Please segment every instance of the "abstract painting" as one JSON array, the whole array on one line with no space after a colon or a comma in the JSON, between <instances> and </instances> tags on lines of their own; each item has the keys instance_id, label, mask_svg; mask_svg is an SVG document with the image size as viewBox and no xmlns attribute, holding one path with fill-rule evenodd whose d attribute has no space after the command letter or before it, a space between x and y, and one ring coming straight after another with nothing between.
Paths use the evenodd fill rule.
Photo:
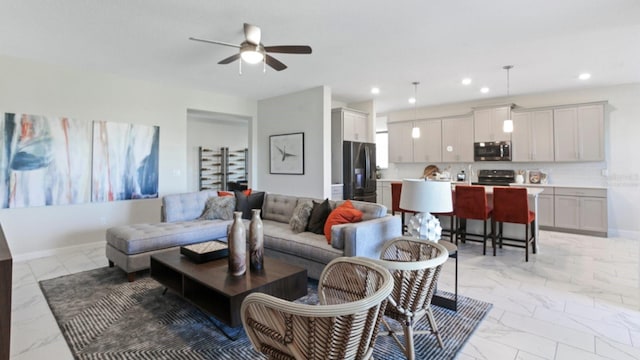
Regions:
<instances>
[{"instance_id":1,"label":"abstract painting","mask_svg":"<svg viewBox=\"0 0 640 360\"><path fill-rule=\"evenodd\" d=\"M270 135L270 174L293 174L300 175L304 174L304 133L296 133L276 135Z\"/></svg>"},{"instance_id":2,"label":"abstract painting","mask_svg":"<svg viewBox=\"0 0 640 360\"><path fill-rule=\"evenodd\" d=\"M0 208L12 208L86 203L90 201L91 135L91 122L64 117L47 117L38 115L6 113L0 125Z\"/></svg>"},{"instance_id":3,"label":"abstract painting","mask_svg":"<svg viewBox=\"0 0 640 360\"><path fill-rule=\"evenodd\" d=\"M102 121L95 121L93 133L93 163L92 191L91 201L98 202L158 197L159 159L159 127Z\"/></svg>"}]
</instances>

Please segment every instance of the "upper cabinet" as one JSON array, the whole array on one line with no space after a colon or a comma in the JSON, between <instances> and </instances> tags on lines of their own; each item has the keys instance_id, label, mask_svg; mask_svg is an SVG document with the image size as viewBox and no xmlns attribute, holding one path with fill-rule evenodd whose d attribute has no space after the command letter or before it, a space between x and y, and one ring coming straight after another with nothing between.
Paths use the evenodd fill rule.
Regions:
<instances>
[{"instance_id":1,"label":"upper cabinet","mask_svg":"<svg viewBox=\"0 0 640 360\"><path fill-rule=\"evenodd\" d=\"M436 119L438 120L421 120L413 122L413 126L420 128L420 138L413 139L413 162L442 162L442 120Z\"/></svg>"},{"instance_id":2,"label":"upper cabinet","mask_svg":"<svg viewBox=\"0 0 640 360\"><path fill-rule=\"evenodd\" d=\"M474 134L473 117L465 117L442 119L442 162L474 162L473 151L473 144Z\"/></svg>"},{"instance_id":3,"label":"upper cabinet","mask_svg":"<svg viewBox=\"0 0 640 360\"><path fill-rule=\"evenodd\" d=\"M374 142L370 129L368 115L369 114L355 110L343 108L332 109L332 127L333 137L338 136L341 140L345 141Z\"/></svg>"},{"instance_id":4,"label":"upper cabinet","mask_svg":"<svg viewBox=\"0 0 640 360\"><path fill-rule=\"evenodd\" d=\"M554 109L554 139L555 161L604 161L604 104L594 104Z\"/></svg>"},{"instance_id":5,"label":"upper cabinet","mask_svg":"<svg viewBox=\"0 0 640 360\"><path fill-rule=\"evenodd\" d=\"M413 162L413 147L412 130L413 124L410 122L403 122L399 123L388 123L387 126L388 130L389 162L396 163L408 163Z\"/></svg>"},{"instance_id":6,"label":"upper cabinet","mask_svg":"<svg viewBox=\"0 0 640 360\"><path fill-rule=\"evenodd\" d=\"M554 134L553 119L553 110L539 110L541 111L512 112L512 118L514 126L512 137L512 160L520 162L550 162L554 161L554 145L553 138Z\"/></svg>"},{"instance_id":7,"label":"upper cabinet","mask_svg":"<svg viewBox=\"0 0 640 360\"><path fill-rule=\"evenodd\" d=\"M511 118L511 105L495 107L474 110L473 114L474 118L474 141L476 142L511 141L511 134L503 132L503 121Z\"/></svg>"}]
</instances>

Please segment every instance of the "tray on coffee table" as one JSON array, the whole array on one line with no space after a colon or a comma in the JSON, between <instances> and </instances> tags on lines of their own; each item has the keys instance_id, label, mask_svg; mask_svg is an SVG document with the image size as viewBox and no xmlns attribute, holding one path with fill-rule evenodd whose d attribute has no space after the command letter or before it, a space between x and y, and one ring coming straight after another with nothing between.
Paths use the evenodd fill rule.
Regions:
<instances>
[{"instance_id":1,"label":"tray on coffee table","mask_svg":"<svg viewBox=\"0 0 640 360\"><path fill-rule=\"evenodd\" d=\"M192 261L196 263L202 263L226 257L228 256L229 252L227 243L217 240L209 241L180 247L180 253L186 256Z\"/></svg>"}]
</instances>

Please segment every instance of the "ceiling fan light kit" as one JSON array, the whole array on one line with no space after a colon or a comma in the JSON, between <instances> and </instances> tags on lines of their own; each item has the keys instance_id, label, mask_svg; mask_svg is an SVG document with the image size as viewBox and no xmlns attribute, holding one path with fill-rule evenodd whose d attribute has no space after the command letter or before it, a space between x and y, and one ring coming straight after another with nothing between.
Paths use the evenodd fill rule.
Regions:
<instances>
[{"instance_id":1,"label":"ceiling fan light kit","mask_svg":"<svg viewBox=\"0 0 640 360\"><path fill-rule=\"evenodd\" d=\"M311 54L312 50L310 46L304 45L291 45L265 46L261 43L261 31L259 27L244 22L245 40L239 45L221 41L201 39L192 37L189 38L190 40L238 48L239 52L218 62L218 64L228 64L240 59L249 64L255 64L262 62L270 67L277 71L281 71L287 68L287 66L268 54L271 53L300 54Z\"/></svg>"}]
</instances>

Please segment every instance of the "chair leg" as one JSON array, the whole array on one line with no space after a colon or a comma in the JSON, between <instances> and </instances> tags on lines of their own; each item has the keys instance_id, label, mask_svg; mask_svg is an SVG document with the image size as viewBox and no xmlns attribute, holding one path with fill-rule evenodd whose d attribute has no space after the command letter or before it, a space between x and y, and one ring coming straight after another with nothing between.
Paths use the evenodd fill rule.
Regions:
<instances>
[{"instance_id":1,"label":"chair leg","mask_svg":"<svg viewBox=\"0 0 640 360\"><path fill-rule=\"evenodd\" d=\"M483 255L486 255L486 251L487 235L487 221L486 218L483 222Z\"/></svg>"},{"instance_id":2,"label":"chair leg","mask_svg":"<svg viewBox=\"0 0 640 360\"><path fill-rule=\"evenodd\" d=\"M431 308L430 306L427 310L426 314L433 333L436 337L439 344L440 348L444 348L444 345L441 337L439 333L435 319Z\"/></svg>"},{"instance_id":3,"label":"chair leg","mask_svg":"<svg viewBox=\"0 0 640 360\"><path fill-rule=\"evenodd\" d=\"M491 235L493 252L493 256L496 256L496 224L495 219L492 218L491 223Z\"/></svg>"},{"instance_id":4,"label":"chair leg","mask_svg":"<svg viewBox=\"0 0 640 360\"><path fill-rule=\"evenodd\" d=\"M405 354L408 360L415 360L414 336L413 326L412 322L407 322L403 327L405 338Z\"/></svg>"},{"instance_id":5,"label":"chair leg","mask_svg":"<svg viewBox=\"0 0 640 360\"><path fill-rule=\"evenodd\" d=\"M533 254L536 254L537 252L536 247L537 243L537 239L535 235L535 228L536 220L533 220L531 224L531 229L532 239L532 246Z\"/></svg>"},{"instance_id":6,"label":"chair leg","mask_svg":"<svg viewBox=\"0 0 640 360\"><path fill-rule=\"evenodd\" d=\"M525 223L525 261L528 262L529 254L529 228Z\"/></svg>"},{"instance_id":7,"label":"chair leg","mask_svg":"<svg viewBox=\"0 0 640 360\"><path fill-rule=\"evenodd\" d=\"M502 249L503 245L503 222L499 222L498 224L499 230L498 238L499 244L499 248Z\"/></svg>"}]
</instances>

